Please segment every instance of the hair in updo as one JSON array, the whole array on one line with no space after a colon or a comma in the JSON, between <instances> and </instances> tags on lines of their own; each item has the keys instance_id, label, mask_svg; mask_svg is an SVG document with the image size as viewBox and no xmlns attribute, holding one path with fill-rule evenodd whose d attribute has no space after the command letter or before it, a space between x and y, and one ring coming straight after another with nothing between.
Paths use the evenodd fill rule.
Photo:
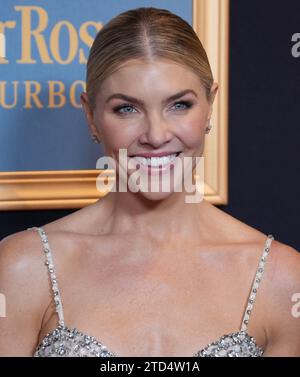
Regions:
<instances>
[{"instance_id":1,"label":"hair in updo","mask_svg":"<svg viewBox=\"0 0 300 377\"><path fill-rule=\"evenodd\" d=\"M142 59L146 61L152 61L156 58L161 58L173 61L189 68L198 75L205 89L207 99L210 100L210 91L213 84L213 77L207 55L196 33L190 24L177 15L165 9L160 9L152 7L141 7L136 9L132 9L119 14L103 26L96 36L91 48L87 64L87 74L86 78L87 86L87 93L90 105L94 108L96 96L102 82L120 67L124 63L132 59Z\"/></svg>"}]
</instances>

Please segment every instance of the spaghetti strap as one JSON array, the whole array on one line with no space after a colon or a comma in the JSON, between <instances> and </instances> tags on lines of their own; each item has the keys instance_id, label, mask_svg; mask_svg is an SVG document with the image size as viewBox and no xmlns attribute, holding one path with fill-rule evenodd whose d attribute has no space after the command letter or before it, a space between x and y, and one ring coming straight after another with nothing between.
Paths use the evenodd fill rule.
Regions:
<instances>
[{"instance_id":1,"label":"spaghetti strap","mask_svg":"<svg viewBox=\"0 0 300 377\"><path fill-rule=\"evenodd\" d=\"M269 253L271 244L274 239L273 235L269 234L267 237L263 250L263 252L258 265L255 276L252 284L251 291L248 297L247 306L245 310L241 326L240 331L247 331L250 316L252 311L256 296L259 285L262 279L263 273L264 272L266 259Z\"/></svg>"},{"instance_id":2,"label":"spaghetti strap","mask_svg":"<svg viewBox=\"0 0 300 377\"><path fill-rule=\"evenodd\" d=\"M44 252L46 257L45 264L47 267L51 284L55 306L55 309L58 314L59 324L64 326L64 316L62 302L59 288L57 280L56 273L52 253L48 240L45 230L41 227L31 227L26 230L34 229L32 230L37 230L41 238L42 243Z\"/></svg>"}]
</instances>

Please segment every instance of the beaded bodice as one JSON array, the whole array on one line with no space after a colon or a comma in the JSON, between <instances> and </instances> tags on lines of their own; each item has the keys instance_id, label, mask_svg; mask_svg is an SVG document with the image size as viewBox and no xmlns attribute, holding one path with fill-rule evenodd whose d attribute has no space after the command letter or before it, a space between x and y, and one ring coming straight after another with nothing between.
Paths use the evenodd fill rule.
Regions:
<instances>
[{"instance_id":1,"label":"beaded bodice","mask_svg":"<svg viewBox=\"0 0 300 377\"><path fill-rule=\"evenodd\" d=\"M46 233L42 227L27 228L37 230L41 238L44 253L46 257L45 264L48 270L57 314L58 314L58 326L53 330L47 334L37 346L33 356L38 357L61 356L81 356L108 357L116 357L121 356L107 348L107 346L93 336L83 333L77 329L65 325L62 301L55 271L52 253ZM261 281L264 270L266 258L270 250L271 243L274 238L272 235L268 235L264 246L262 255L258 264L239 331L224 335L214 342L210 343L202 349L190 356L207 357L217 356L242 357L254 357L263 355L263 349L257 345L255 340L247 331L249 320L259 285Z\"/></svg>"}]
</instances>

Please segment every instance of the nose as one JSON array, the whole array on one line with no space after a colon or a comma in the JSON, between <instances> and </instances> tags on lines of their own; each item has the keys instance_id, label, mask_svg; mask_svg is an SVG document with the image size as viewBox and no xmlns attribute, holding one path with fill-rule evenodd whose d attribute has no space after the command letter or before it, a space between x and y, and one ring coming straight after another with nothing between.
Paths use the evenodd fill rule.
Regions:
<instances>
[{"instance_id":1,"label":"nose","mask_svg":"<svg viewBox=\"0 0 300 377\"><path fill-rule=\"evenodd\" d=\"M148 144L155 148L157 148L173 139L173 135L172 130L170 125L163 119L159 117L147 118L146 123L145 130L140 137L139 140L141 144Z\"/></svg>"}]
</instances>

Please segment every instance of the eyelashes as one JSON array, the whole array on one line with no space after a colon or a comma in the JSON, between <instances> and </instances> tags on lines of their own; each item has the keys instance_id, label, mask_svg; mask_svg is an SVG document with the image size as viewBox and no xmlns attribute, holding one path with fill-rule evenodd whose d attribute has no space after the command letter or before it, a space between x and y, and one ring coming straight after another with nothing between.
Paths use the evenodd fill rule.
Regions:
<instances>
[{"instance_id":1,"label":"eyelashes","mask_svg":"<svg viewBox=\"0 0 300 377\"><path fill-rule=\"evenodd\" d=\"M115 113L122 114L128 114L133 112L127 112L129 111L123 112L125 111L121 112L121 110L128 108L127 109L129 108L134 109L134 108L131 104L127 103L123 103L125 104L119 105L113 108L113 110Z\"/></svg>"},{"instance_id":2,"label":"eyelashes","mask_svg":"<svg viewBox=\"0 0 300 377\"><path fill-rule=\"evenodd\" d=\"M129 109L134 109L135 111L135 107L132 104L128 103L124 103L122 104L117 106L113 108L114 113L116 113L120 115L125 115L135 113L132 111L122 111L120 110ZM174 107L175 107L175 111L183 111L188 109L192 107L193 105L194 104L190 101L177 101L171 106ZM184 105L184 107L178 107L178 105Z\"/></svg>"},{"instance_id":3,"label":"eyelashes","mask_svg":"<svg viewBox=\"0 0 300 377\"><path fill-rule=\"evenodd\" d=\"M181 104L185 105L185 108L183 109L179 108L179 109L177 107L177 110L182 110L188 109L192 107L193 105L194 104L190 101L178 101L174 103L173 106L178 106L176 105Z\"/></svg>"}]
</instances>

